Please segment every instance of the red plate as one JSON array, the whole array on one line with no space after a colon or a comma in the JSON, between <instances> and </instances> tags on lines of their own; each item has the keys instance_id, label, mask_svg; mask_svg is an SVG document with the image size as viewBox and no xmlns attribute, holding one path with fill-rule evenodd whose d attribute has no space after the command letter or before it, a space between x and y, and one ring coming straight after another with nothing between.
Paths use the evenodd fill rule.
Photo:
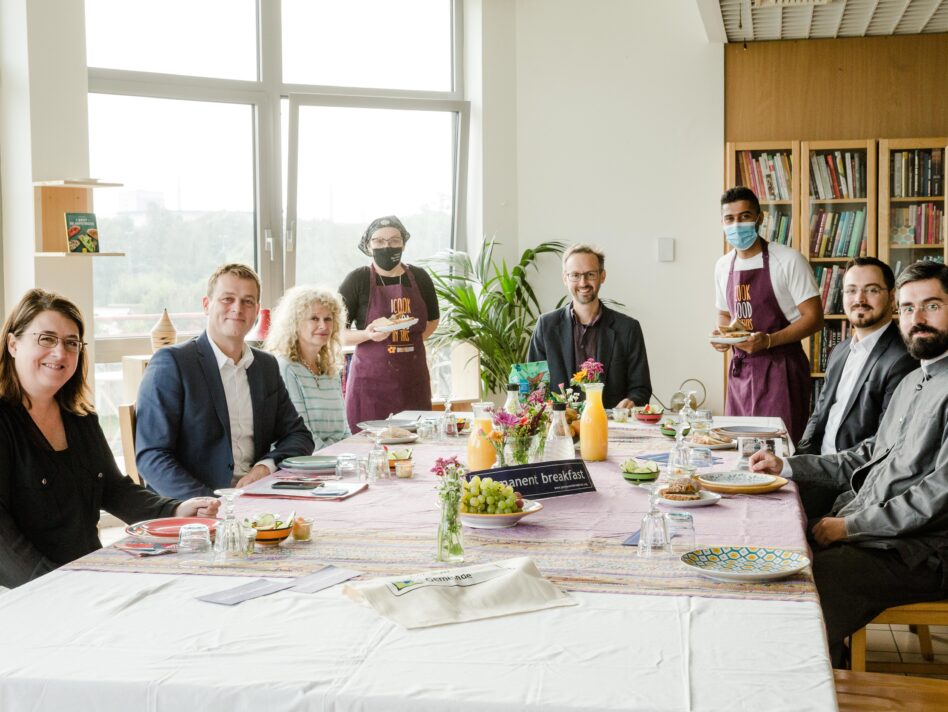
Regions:
<instances>
[{"instance_id":1,"label":"red plate","mask_svg":"<svg viewBox=\"0 0 948 712\"><path fill-rule=\"evenodd\" d=\"M215 528L218 520L213 518L203 517L172 517L145 521L128 526L126 532L133 536L156 537L164 539L177 539L182 526L189 524L205 524L212 532Z\"/></svg>"}]
</instances>

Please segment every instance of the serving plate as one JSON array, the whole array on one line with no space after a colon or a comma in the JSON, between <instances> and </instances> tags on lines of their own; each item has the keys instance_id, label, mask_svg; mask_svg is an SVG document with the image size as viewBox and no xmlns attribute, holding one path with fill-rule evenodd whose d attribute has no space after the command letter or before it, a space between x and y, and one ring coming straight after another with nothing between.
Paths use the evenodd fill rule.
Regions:
<instances>
[{"instance_id":1,"label":"serving plate","mask_svg":"<svg viewBox=\"0 0 948 712\"><path fill-rule=\"evenodd\" d=\"M745 342L750 338L749 336L737 337L730 337L718 335L713 335L708 338L711 344L723 344L728 345L739 344Z\"/></svg>"},{"instance_id":2,"label":"serving plate","mask_svg":"<svg viewBox=\"0 0 948 712\"><path fill-rule=\"evenodd\" d=\"M405 321L390 325L378 326L374 326L375 330L381 333L388 333L409 328L418 323L419 319L417 318L413 318Z\"/></svg>"},{"instance_id":3,"label":"serving plate","mask_svg":"<svg viewBox=\"0 0 948 712\"><path fill-rule=\"evenodd\" d=\"M766 438L781 437L786 434L784 430L763 430L754 426L726 426L711 429L712 434L729 438L748 437Z\"/></svg>"},{"instance_id":4,"label":"serving plate","mask_svg":"<svg viewBox=\"0 0 948 712\"><path fill-rule=\"evenodd\" d=\"M681 507L688 508L708 506L716 504L722 499L721 495L716 493L700 489L699 493L700 499L696 500L670 500L660 496L657 500L658 504L670 507Z\"/></svg>"},{"instance_id":5,"label":"serving plate","mask_svg":"<svg viewBox=\"0 0 948 712\"><path fill-rule=\"evenodd\" d=\"M715 472L703 474L698 477L699 481L703 484L708 484L731 487L754 487L768 485L775 481L776 477L772 475L742 471L729 471L725 472Z\"/></svg>"},{"instance_id":6,"label":"serving plate","mask_svg":"<svg viewBox=\"0 0 948 712\"><path fill-rule=\"evenodd\" d=\"M774 476L774 481L767 484L746 486L721 485L705 482L699 477L701 484L704 489L722 494L762 494L778 490L787 484L788 480L779 476Z\"/></svg>"},{"instance_id":7,"label":"serving plate","mask_svg":"<svg viewBox=\"0 0 948 712\"><path fill-rule=\"evenodd\" d=\"M385 420L369 420L358 423L357 426L360 430L369 431L380 431L390 427L398 427L413 432L417 429L417 420L399 419L392 418Z\"/></svg>"},{"instance_id":8,"label":"serving plate","mask_svg":"<svg viewBox=\"0 0 948 712\"><path fill-rule=\"evenodd\" d=\"M176 542L178 538L181 527L190 524L203 524L209 527L212 538L218 522L216 518L202 517L170 517L143 521L127 526L125 530L126 534L150 542Z\"/></svg>"},{"instance_id":9,"label":"serving plate","mask_svg":"<svg viewBox=\"0 0 948 712\"><path fill-rule=\"evenodd\" d=\"M477 514L461 512L459 516L463 524L469 527L487 529L506 528L514 526L524 517L542 510L543 506L541 502L529 500L523 500L523 511L509 514Z\"/></svg>"},{"instance_id":10,"label":"serving plate","mask_svg":"<svg viewBox=\"0 0 948 712\"><path fill-rule=\"evenodd\" d=\"M680 557L682 563L698 573L714 580L727 581L756 582L776 580L796 574L812 562L801 552L768 547L740 546L738 547L704 547L687 552Z\"/></svg>"}]
</instances>

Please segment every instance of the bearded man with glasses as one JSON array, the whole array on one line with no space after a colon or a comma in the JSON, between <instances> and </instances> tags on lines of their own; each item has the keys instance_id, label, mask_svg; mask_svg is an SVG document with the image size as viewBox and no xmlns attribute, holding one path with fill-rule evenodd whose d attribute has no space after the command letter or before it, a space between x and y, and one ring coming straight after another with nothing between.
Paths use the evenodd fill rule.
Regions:
<instances>
[{"instance_id":1,"label":"bearded man with glasses","mask_svg":"<svg viewBox=\"0 0 948 712\"><path fill-rule=\"evenodd\" d=\"M948 598L948 379L948 266L924 260L907 267L897 279L899 328L909 354L920 360L920 367L905 376L894 392L875 435L849 450L827 455L799 455L784 461L770 453L758 452L750 458L751 470L792 478L803 492L814 484L831 483L838 495L830 510L811 529L815 549L812 568L821 603L833 665L840 668L845 662L844 638L857 631L885 609L897 605Z\"/></svg>"},{"instance_id":2,"label":"bearded man with glasses","mask_svg":"<svg viewBox=\"0 0 948 712\"><path fill-rule=\"evenodd\" d=\"M640 406L648 403L652 393L647 355L642 330L637 320L605 306L599 298L599 291L606 278L605 257L601 251L588 245L572 245L563 255L563 281L573 299L565 307L542 315L538 321L529 346L528 357L529 361L547 361L552 391L557 391L561 383L568 387L570 377L584 361L591 358L603 364L603 401L606 408Z\"/></svg>"}]
</instances>

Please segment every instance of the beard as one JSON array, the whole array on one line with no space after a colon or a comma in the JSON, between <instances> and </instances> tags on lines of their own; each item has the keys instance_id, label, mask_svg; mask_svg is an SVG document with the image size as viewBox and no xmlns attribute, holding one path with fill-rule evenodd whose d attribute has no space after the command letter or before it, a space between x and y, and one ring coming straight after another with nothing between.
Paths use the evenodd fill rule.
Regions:
<instances>
[{"instance_id":1,"label":"beard","mask_svg":"<svg viewBox=\"0 0 948 712\"><path fill-rule=\"evenodd\" d=\"M852 326L860 328L869 328L887 319L891 319L891 314L883 310L879 313L873 312L872 307L868 305L857 305L852 307L847 315ZM853 314L857 311L864 312L857 317Z\"/></svg>"},{"instance_id":2,"label":"beard","mask_svg":"<svg viewBox=\"0 0 948 712\"><path fill-rule=\"evenodd\" d=\"M936 358L948 351L948 332L940 331L924 325L917 325L912 327L907 336L903 334L903 340L910 355L914 358L927 360Z\"/></svg>"}]
</instances>

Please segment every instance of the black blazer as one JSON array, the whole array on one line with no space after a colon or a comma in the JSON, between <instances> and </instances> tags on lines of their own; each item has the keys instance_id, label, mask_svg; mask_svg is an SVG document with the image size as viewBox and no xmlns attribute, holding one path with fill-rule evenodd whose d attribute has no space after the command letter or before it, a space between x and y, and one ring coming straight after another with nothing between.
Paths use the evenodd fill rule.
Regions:
<instances>
[{"instance_id":1,"label":"black blazer","mask_svg":"<svg viewBox=\"0 0 948 712\"><path fill-rule=\"evenodd\" d=\"M899 333L898 323L893 322L888 325L870 353L864 367L858 376L851 395L846 405L835 443L837 451L847 450L874 435L893 392L904 376L918 367L918 361L909 355ZM836 393L843 370L850 353L851 337L838 344L830 353L826 371L825 382L814 411L808 421L802 438L796 449L796 454L820 454L829 412L836 400Z\"/></svg>"},{"instance_id":2,"label":"black blazer","mask_svg":"<svg viewBox=\"0 0 948 712\"><path fill-rule=\"evenodd\" d=\"M624 398L629 398L639 406L648 403L652 393L647 355L642 330L637 320L603 305L596 349L597 359L605 366L603 400L605 407L611 408ZM548 361L551 389L556 392L560 383L568 387L570 378L578 369L575 359L572 332L572 303L560 309L541 315L538 321L529 346L528 357L530 361Z\"/></svg>"},{"instance_id":3,"label":"black blazer","mask_svg":"<svg viewBox=\"0 0 948 712\"><path fill-rule=\"evenodd\" d=\"M234 465L232 451L229 415L220 371L206 332L185 343L159 349L153 356L145 370L138 394L136 428L136 465L149 486L162 495L181 499L212 494L214 489L230 487ZM253 411L254 462L270 457L278 464L287 457L309 455L315 450L312 437L290 400L275 357L264 351L253 349L254 359L247 372Z\"/></svg>"}]
</instances>

